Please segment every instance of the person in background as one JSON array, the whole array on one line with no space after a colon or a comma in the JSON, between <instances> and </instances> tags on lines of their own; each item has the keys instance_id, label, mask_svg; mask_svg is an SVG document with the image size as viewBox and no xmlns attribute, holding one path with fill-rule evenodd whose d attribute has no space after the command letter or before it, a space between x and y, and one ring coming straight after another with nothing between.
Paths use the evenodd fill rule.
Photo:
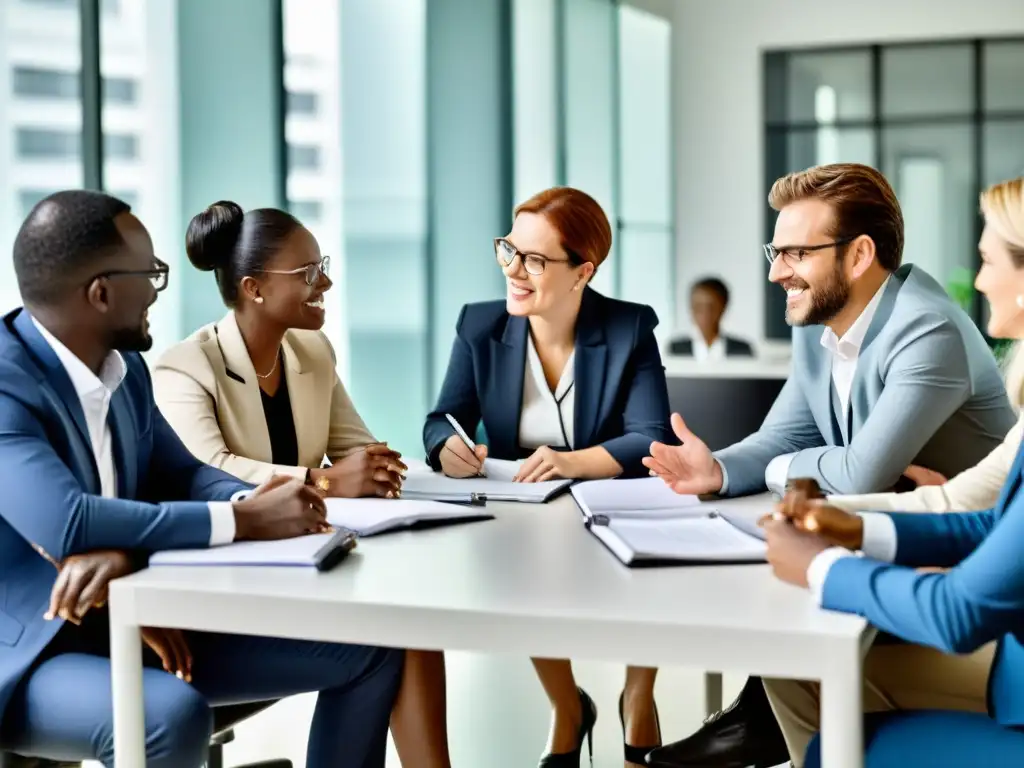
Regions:
<instances>
[{"instance_id":1,"label":"person in background","mask_svg":"<svg viewBox=\"0 0 1024 768\"><path fill-rule=\"evenodd\" d=\"M317 490L298 481L280 477L258 488L195 460L168 425L154 402L149 373L140 353L152 347L147 311L168 282L169 268L155 257L149 233L124 202L100 192L77 190L52 194L33 207L14 240L14 269L24 306L5 316L0 327L0 485L4 490L0 525L0 751L71 762L98 760L107 768L114 766L109 627L105 598L110 581L144 567L149 553L166 549L211 547L249 539L281 539L319 531L326 525L324 501ZM391 649L143 627L147 650L142 681L147 766L151 768L197 768L206 763L213 707L319 690L306 753L309 768L385 768L388 720L402 673L403 655Z\"/></svg>"},{"instance_id":2,"label":"person in background","mask_svg":"<svg viewBox=\"0 0 1024 768\"><path fill-rule=\"evenodd\" d=\"M772 265L768 277L787 291L787 321L794 327L792 372L758 433L713 455L676 413L672 418L680 445L653 444L646 465L678 493L742 495L770 489L780 494L791 478L813 478L825 494L872 493L891 490L909 465L916 464L949 476L975 465L999 445L1016 421L995 358L977 327L928 274L913 265L901 265L904 233L902 211L892 188L879 171L856 163L820 166L783 177L774 183L768 201L778 213L773 242L763 248ZM651 753L650 762L654 766L777 765L788 754L758 678L750 678L737 701L690 737Z\"/></svg>"},{"instance_id":3,"label":"person in background","mask_svg":"<svg viewBox=\"0 0 1024 768\"><path fill-rule=\"evenodd\" d=\"M747 341L721 334L720 324L729 304L729 291L725 283L718 278L708 277L694 282L690 294L690 303L692 320L700 335L695 338L683 337L673 340L670 345L671 355L691 356L700 361L715 361L733 357L753 357L753 351L751 345Z\"/></svg>"},{"instance_id":4,"label":"person in background","mask_svg":"<svg viewBox=\"0 0 1024 768\"><path fill-rule=\"evenodd\" d=\"M975 766L980 765L1024 765L1024 568L1020 554L1024 530L1024 448L1019 442L999 498L985 511L957 514L847 513L826 501L789 494L779 509L786 519L766 523L769 559L778 577L810 590L822 608L862 615L874 626L907 642L874 646L865 660L864 711L884 714L869 717L865 733L867 765ZM1024 176L989 188L980 197L985 224L979 245L982 263L975 286L989 301L988 333L995 338L1024 339ZM764 684L797 768L804 764L805 752L819 723L819 691L816 683L765 679ZM808 765L821 762L815 746L807 754ZM917 568L948 569L940 572L918 572ZM864 557L851 557L850 550L862 550Z\"/></svg>"},{"instance_id":5,"label":"person in background","mask_svg":"<svg viewBox=\"0 0 1024 768\"><path fill-rule=\"evenodd\" d=\"M658 320L652 307L605 298L587 285L610 251L613 236L607 217L595 199L577 189L558 187L539 193L516 208L511 233L494 241L495 257L506 278L506 299L466 305L459 315L451 357L434 411L428 415L422 436L430 466L456 478L481 474L485 456L524 460L517 473L522 483L558 478L589 479L646 475L642 461L652 440L669 440L667 383L654 332ZM578 689L569 660L534 659L534 666L554 710L548 749L540 764L545 768L575 768L596 721L596 707L585 691ZM654 700L655 670L630 667L619 704L627 764L643 764L644 754L661 741ZM469 435L483 422L489 443L470 452L445 416L451 414Z\"/></svg>"},{"instance_id":6,"label":"person in background","mask_svg":"<svg viewBox=\"0 0 1024 768\"><path fill-rule=\"evenodd\" d=\"M325 321L324 294L333 286L327 274L329 261L310 232L290 214L276 209L255 209L246 213L235 202L219 201L191 219L186 235L186 253L195 268L213 272L228 313L220 321L203 327L161 355L153 374L157 405L189 450L201 460L257 484L279 475L296 478L334 497L398 497L406 467L397 451L375 440L361 419L336 372L333 348L321 329ZM401 691L392 718L392 733L406 768L443 768L449 765L446 731L443 656L439 653L408 652Z\"/></svg>"}]
</instances>

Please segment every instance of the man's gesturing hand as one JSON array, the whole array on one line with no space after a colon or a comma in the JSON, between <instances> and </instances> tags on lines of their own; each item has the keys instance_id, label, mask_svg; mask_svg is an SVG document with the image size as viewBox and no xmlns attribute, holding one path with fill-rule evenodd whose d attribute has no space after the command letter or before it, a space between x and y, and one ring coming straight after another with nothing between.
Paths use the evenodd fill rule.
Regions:
<instances>
[{"instance_id":1,"label":"man's gesturing hand","mask_svg":"<svg viewBox=\"0 0 1024 768\"><path fill-rule=\"evenodd\" d=\"M649 469L651 474L659 477L677 493L697 495L722 491L723 479L721 468L704 442L690 431L679 414L673 413L671 419L671 425L681 445L671 446L658 442L652 443L650 450L651 456L645 458L641 461Z\"/></svg>"}]
</instances>

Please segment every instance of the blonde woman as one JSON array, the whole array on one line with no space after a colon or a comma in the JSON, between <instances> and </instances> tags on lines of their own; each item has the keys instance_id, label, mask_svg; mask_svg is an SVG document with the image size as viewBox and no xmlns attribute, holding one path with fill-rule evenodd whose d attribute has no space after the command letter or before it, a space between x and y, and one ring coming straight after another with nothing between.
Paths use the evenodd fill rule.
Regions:
<instances>
[{"instance_id":1,"label":"blonde woman","mask_svg":"<svg viewBox=\"0 0 1024 768\"><path fill-rule=\"evenodd\" d=\"M958 474L947 482L941 475L920 467L909 467L906 474L919 484L916 490L903 493L882 493L859 495L837 495L829 497L829 504L848 511L873 511L938 512L973 511L990 508L995 504L1024 435L1024 413L1003 442L977 465ZM1024 389L1024 345L1018 344L1013 351L1006 373L1007 392L1015 409L1021 411Z\"/></svg>"}]
</instances>

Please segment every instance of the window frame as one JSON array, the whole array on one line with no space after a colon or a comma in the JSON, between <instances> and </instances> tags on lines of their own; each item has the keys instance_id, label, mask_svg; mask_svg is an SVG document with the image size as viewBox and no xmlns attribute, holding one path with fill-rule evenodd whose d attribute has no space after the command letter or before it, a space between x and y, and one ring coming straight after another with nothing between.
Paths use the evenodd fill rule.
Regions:
<instances>
[{"instance_id":1,"label":"window frame","mask_svg":"<svg viewBox=\"0 0 1024 768\"><path fill-rule=\"evenodd\" d=\"M786 98L787 83L772 77L774 65L790 56L868 53L870 57L870 97L872 104L871 117L862 119L835 119L826 126L838 130L858 129L870 131L874 141L874 168L881 168L885 154L885 129L896 127L916 128L955 124L970 127L972 135L972 189L975 201L983 190L986 150L985 127L1002 122L1024 122L1024 110L990 110L985 105L986 69L985 53L988 45L1013 44L1024 46L1024 35L996 35L984 37L925 39L909 41L775 48L763 50L761 60L763 111L762 115L764 150L762 161L765 198L777 176L773 169L786 154L780 150L792 135L819 128L824 124L810 121L771 120L772 104ZM960 48L970 45L972 52L972 109L962 114L941 113L888 116L884 114L883 55L888 51L928 48ZM791 330L784 320L785 297L767 278L770 266L765 266L765 336L769 341L790 340ZM984 331L983 300L975 293L970 314L973 321ZM773 234L775 215L765 201L764 210L765 242L770 242ZM974 221L974 240L980 238L983 222L979 212ZM980 268L980 256L973 250L974 269Z\"/></svg>"}]
</instances>

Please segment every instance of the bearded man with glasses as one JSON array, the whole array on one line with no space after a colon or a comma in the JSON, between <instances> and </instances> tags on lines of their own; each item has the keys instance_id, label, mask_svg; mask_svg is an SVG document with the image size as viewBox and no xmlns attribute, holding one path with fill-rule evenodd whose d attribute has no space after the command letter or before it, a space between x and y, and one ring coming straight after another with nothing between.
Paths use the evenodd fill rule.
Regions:
<instances>
[{"instance_id":1,"label":"bearded man with glasses","mask_svg":"<svg viewBox=\"0 0 1024 768\"><path fill-rule=\"evenodd\" d=\"M787 292L786 319L793 328L791 374L759 431L714 455L676 413L671 419L681 446L654 443L645 465L680 494L745 495L769 489L781 494L791 479L812 478L826 494L871 493L895 488L909 465L922 466L950 477L979 462L1001 442L1015 421L996 362L981 332L932 277L918 267L902 264L904 224L896 194L880 172L860 164L833 164L787 175L774 183L768 200L778 214L772 243L762 247L771 265L768 278ZM751 677L737 701L687 740L653 751L648 762L655 766L774 766L789 758L759 680Z\"/></svg>"}]
</instances>

